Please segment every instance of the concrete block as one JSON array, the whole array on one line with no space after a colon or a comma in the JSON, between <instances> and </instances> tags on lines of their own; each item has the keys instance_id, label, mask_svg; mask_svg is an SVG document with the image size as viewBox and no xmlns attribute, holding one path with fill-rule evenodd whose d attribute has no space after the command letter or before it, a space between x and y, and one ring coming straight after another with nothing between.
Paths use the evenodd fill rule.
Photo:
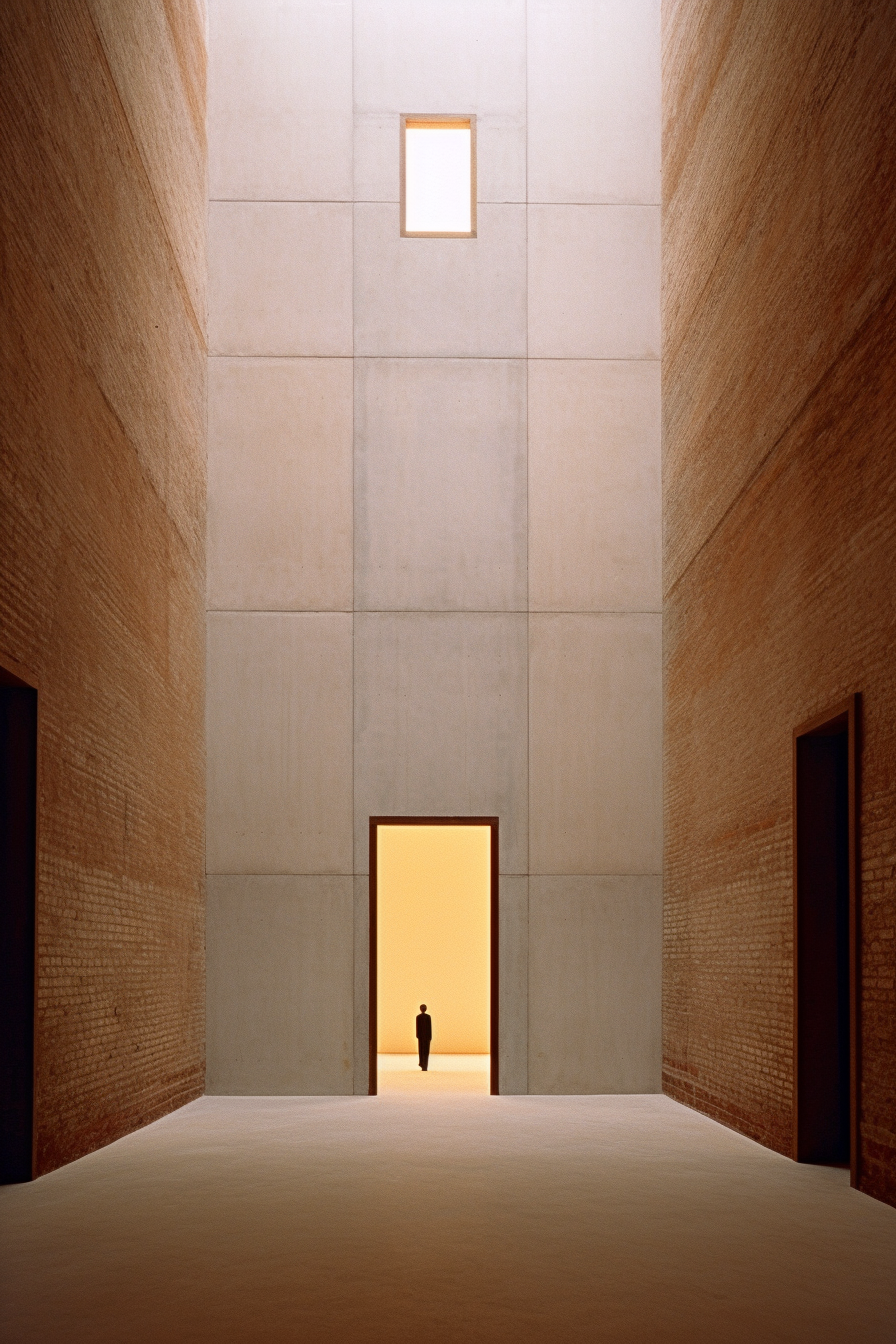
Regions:
<instances>
[{"instance_id":1,"label":"concrete block","mask_svg":"<svg viewBox=\"0 0 896 1344\"><path fill-rule=\"evenodd\" d=\"M528 881L526 877L502 875L499 880L499 919L500 941L499 968L499 1086L501 1094L524 1094L528 1092L528 979L529 936L528 913Z\"/></svg>"},{"instance_id":2,"label":"concrete block","mask_svg":"<svg viewBox=\"0 0 896 1344\"><path fill-rule=\"evenodd\" d=\"M661 79L660 74L660 0L528 0L528 189L531 202L660 204Z\"/></svg>"},{"instance_id":3,"label":"concrete block","mask_svg":"<svg viewBox=\"0 0 896 1344\"><path fill-rule=\"evenodd\" d=\"M208 604L214 610L352 610L352 448L353 394L352 363L347 359L218 359L210 360L208 422Z\"/></svg>"},{"instance_id":4,"label":"concrete block","mask_svg":"<svg viewBox=\"0 0 896 1344\"><path fill-rule=\"evenodd\" d=\"M418 0L354 0L355 104L357 111L413 112L526 114L526 0L454 0L449 4L420 4Z\"/></svg>"},{"instance_id":5,"label":"concrete block","mask_svg":"<svg viewBox=\"0 0 896 1344\"><path fill-rule=\"evenodd\" d=\"M530 205L528 209L528 352L531 357L616 359L658 359L660 354L660 215L658 206L626 205Z\"/></svg>"},{"instance_id":6,"label":"concrete block","mask_svg":"<svg viewBox=\"0 0 896 1344\"><path fill-rule=\"evenodd\" d=\"M660 1092L661 1088L661 1003L662 883L660 877L531 877L529 884L529 1092L565 1094Z\"/></svg>"},{"instance_id":7,"label":"concrete block","mask_svg":"<svg viewBox=\"0 0 896 1344\"><path fill-rule=\"evenodd\" d=\"M352 1093L353 1066L352 1019L353 881L351 877L249 876L215 875L208 879L207 947L207 1092L212 1095L344 1095Z\"/></svg>"},{"instance_id":8,"label":"concrete block","mask_svg":"<svg viewBox=\"0 0 896 1344\"><path fill-rule=\"evenodd\" d=\"M661 604L661 480L660 365L652 361L602 361L530 360L528 367L528 462L529 604L533 611L659 611Z\"/></svg>"},{"instance_id":9,"label":"concrete block","mask_svg":"<svg viewBox=\"0 0 896 1344\"><path fill-rule=\"evenodd\" d=\"M526 369L522 360L356 360L355 470L355 606L376 610L522 610L526 604Z\"/></svg>"},{"instance_id":10,"label":"concrete block","mask_svg":"<svg viewBox=\"0 0 896 1344\"><path fill-rule=\"evenodd\" d=\"M351 0L262 0L216 0L209 8L208 125L210 195L212 200L349 201L352 195L353 65Z\"/></svg>"},{"instance_id":11,"label":"concrete block","mask_svg":"<svg viewBox=\"0 0 896 1344\"><path fill-rule=\"evenodd\" d=\"M662 867L661 767L661 617L657 615L531 615L529 622L530 654L530 872L544 875L601 873L622 874L658 874Z\"/></svg>"},{"instance_id":12,"label":"concrete block","mask_svg":"<svg viewBox=\"0 0 896 1344\"><path fill-rule=\"evenodd\" d=\"M478 210L477 238L400 238L399 206L392 204L359 204L355 206L355 355L377 356L446 357L524 357L526 352L526 208L520 205L482 205Z\"/></svg>"},{"instance_id":13,"label":"concrete block","mask_svg":"<svg viewBox=\"0 0 896 1344\"><path fill-rule=\"evenodd\" d=\"M212 355L350 356L352 352L352 205L345 203L211 202L209 210L208 262L209 268L209 347Z\"/></svg>"},{"instance_id":14,"label":"concrete block","mask_svg":"<svg viewBox=\"0 0 896 1344\"><path fill-rule=\"evenodd\" d=\"M368 871L368 824L370 815L467 816L498 815L502 871L526 873L527 855L526 615L495 613L386 613L355 616L355 872Z\"/></svg>"},{"instance_id":15,"label":"concrete block","mask_svg":"<svg viewBox=\"0 0 896 1344\"><path fill-rule=\"evenodd\" d=\"M351 874L352 740L352 616L340 613L217 612L208 616L207 679L208 801L207 866L211 873Z\"/></svg>"},{"instance_id":16,"label":"concrete block","mask_svg":"<svg viewBox=\"0 0 896 1344\"><path fill-rule=\"evenodd\" d=\"M355 1095L368 1095L369 1083L369 877L365 875L356 875L353 880L354 924L354 1058L353 1091Z\"/></svg>"}]
</instances>

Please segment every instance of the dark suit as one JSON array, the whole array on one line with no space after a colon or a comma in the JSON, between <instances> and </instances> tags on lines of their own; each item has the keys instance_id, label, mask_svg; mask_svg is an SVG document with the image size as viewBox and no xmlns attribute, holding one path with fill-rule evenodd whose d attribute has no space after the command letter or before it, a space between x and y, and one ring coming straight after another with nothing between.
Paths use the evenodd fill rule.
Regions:
<instances>
[{"instance_id":1,"label":"dark suit","mask_svg":"<svg viewBox=\"0 0 896 1344\"><path fill-rule=\"evenodd\" d=\"M420 1066L425 1072L428 1068L428 1061L432 1036L432 1023L430 1014L420 1012L416 1018L416 1035L418 1042L418 1054Z\"/></svg>"}]
</instances>

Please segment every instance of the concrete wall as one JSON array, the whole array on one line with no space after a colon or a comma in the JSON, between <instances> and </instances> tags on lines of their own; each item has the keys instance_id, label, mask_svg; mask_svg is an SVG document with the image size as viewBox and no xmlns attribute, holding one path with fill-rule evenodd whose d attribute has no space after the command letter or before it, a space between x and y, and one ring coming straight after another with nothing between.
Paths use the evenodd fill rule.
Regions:
<instances>
[{"instance_id":1,"label":"concrete wall","mask_svg":"<svg viewBox=\"0 0 896 1344\"><path fill-rule=\"evenodd\" d=\"M203 620L205 471L205 48L203 20L192 0L66 0L65 5L11 0L0 8L0 137L4 150L2 405L4 427L0 474L0 664L39 689L39 731L35 1174L40 1174L109 1142L201 1093L203 1084Z\"/></svg>"},{"instance_id":2,"label":"concrete wall","mask_svg":"<svg viewBox=\"0 0 896 1344\"><path fill-rule=\"evenodd\" d=\"M209 1090L215 1092L366 1092L367 831L370 814L499 814L502 876L502 1089L521 1092L643 1091L659 1087L660 837L659 10L656 0L334 0L213 0L210 17L209 798ZM429 111L477 114L479 226L476 240L399 238L399 113Z\"/></svg>"},{"instance_id":3,"label":"concrete wall","mask_svg":"<svg viewBox=\"0 0 896 1344\"><path fill-rule=\"evenodd\" d=\"M894 437L896 198L893 109L896 104L896 6L696 3L680 0L664 10L664 339L666 718L666 880L664 1080L666 1091L782 1152L790 1152L793 1114L792 731L854 691L863 694L861 785L861 1189L896 1203L896 922L893 577L896 572L896 443Z\"/></svg>"}]
</instances>

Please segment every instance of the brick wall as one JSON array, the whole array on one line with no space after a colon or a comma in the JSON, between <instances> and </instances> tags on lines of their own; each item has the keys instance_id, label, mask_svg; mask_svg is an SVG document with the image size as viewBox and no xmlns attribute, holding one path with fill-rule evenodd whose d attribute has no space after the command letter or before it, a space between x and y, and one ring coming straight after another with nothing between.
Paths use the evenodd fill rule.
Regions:
<instances>
[{"instance_id":1,"label":"brick wall","mask_svg":"<svg viewBox=\"0 0 896 1344\"><path fill-rule=\"evenodd\" d=\"M0 9L0 112L4 161L2 396L4 431L0 475L0 662L39 689L38 980L36 1042L36 1173L46 1172L169 1111L202 1091L204 1068L202 689L203 675L205 264L204 36L195 0L69 0L64 4L14 0Z\"/></svg>"},{"instance_id":2,"label":"brick wall","mask_svg":"<svg viewBox=\"0 0 896 1344\"><path fill-rule=\"evenodd\" d=\"M862 981L861 1187L896 1203L896 581L896 20L896 4L677 1L664 5L664 420L666 709L664 1085L667 1092L781 1152L790 1153L793 1092L793 1014L791 737L793 728L856 690L863 695L861 839Z\"/></svg>"}]
</instances>

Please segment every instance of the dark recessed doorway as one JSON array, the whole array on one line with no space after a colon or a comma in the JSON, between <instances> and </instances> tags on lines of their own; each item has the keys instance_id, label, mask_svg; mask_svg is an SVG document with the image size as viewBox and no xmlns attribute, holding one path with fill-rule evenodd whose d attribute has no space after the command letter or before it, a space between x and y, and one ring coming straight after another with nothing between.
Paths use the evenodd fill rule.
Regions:
<instances>
[{"instance_id":1,"label":"dark recessed doorway","mask_svg":"<svg viewBox=\"0 0 896 1344\"><path fill-rule=\"evenodd\" d=\"M859 1060L858 1043L857 743L858 695L798 729L794 733L795 991L795 1059L794 1158L807 1163L850 1165L853 1185L857 1184Z\"/></svg>"},{"instance_id":2,"label":"dark recessed doorway","mask_svg":"<svg viewBox=\"0 0 896 1344\"><path fill-rule=\"evenodd\" d=\"M0 667L0 1099L0 1183L27 1182L32 1176L34 1037L35 880L37 745L37 692Z\"/></svg>"}]
</instances>

